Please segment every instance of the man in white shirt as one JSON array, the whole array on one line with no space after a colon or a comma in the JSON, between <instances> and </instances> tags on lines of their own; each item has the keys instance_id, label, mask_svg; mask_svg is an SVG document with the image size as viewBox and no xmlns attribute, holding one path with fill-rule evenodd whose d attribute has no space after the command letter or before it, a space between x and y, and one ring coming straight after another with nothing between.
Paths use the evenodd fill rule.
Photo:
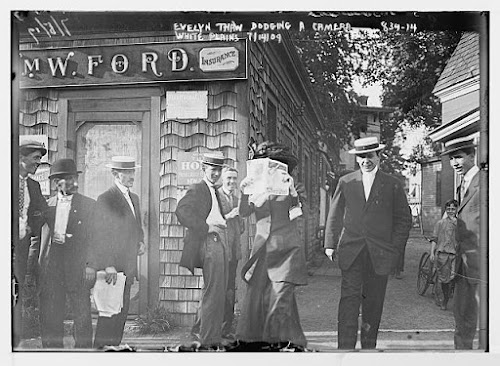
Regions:
<instances>
[{"instance_id":1,"label":"man in white shirt","mask_svg":"<svg viewBox=\"0 0 500 366\"><path fill-rule=\"evenodd\" d=\"M93 278L86 279L85 267L88 250L94 229L95 200L78 193L78 173L75 162L71 159L59 159L52 165L49 177L57 188L57 194L49 199L46 214L46 224L42 228L39 260L40 268L40 315L42 346L46 348L55 349L63 348L64 324L66 317L66 301L68 298L74 325L75 349L87 349L92 347L92 332L90 294L90 289L93 284Z\"/></svg>"},{"instance_id":2,"label":"man in white shirt","mask_svg":"<svg viewBox=\"0 0 500 366\"><path fill-rule=\"evenodd\" d=\"M94 348L102 349L106 346L119 346L122 340L124 328L129 309L131 287L137 274L137 256L146 253L141 217L141 212L138 195L129 190L133 187L135 176L135 170L139 167L132 156L114 156L106 166L111 169L114 180L112 187L98 197L96 207L95 222L95 231L92 244L89 253L86 271L88 277L95 277L96 270L105 270L107 283L115 285L119 271L126 275L126 280L123 295L123 306L120 313L109 317L99 316L98 318L94 340Z\"/></svg>"},{"instance_id":3,"label":"man in white shirt","mask_svg":"<svg viewBox=\"0 0 500 366\"><path fill-rule=\"evenodd\" d=\"M22 323L22 294L26 275L28 271L28 259L31 242L37 243L39 239L40 231L44 221L44 215L47 205L41 191L40 184L28 176L35 173L41 162L42 157L47 153L47 149L40 142L26 140L20 143L19 150L19 168L18 223L19 233L18 240L13 240L13 265L14 283L13 295L14 299L13 318L13 346L17 347L21 339L23 326Z\"/></svg>"},{"instance_id":4,"label":"man in white shirt","mask_svg":"<svg viewBox=\"0 0 500 366\"><path fill-rule=\"evenodd\" d=\"M357 342L359 307L362 307L361 346L365 349L375 348L385 295L388 276L394 269L407 240L411 226L411 217L403 185L397 178L380 171L380 152L385 146L379 143L377 137L366 137L355 141L354 148L348 152L355 155L361 170L341 176L331 202L325 230L325 254L333 261L338 252L339 266L342 271L341 295L338 313L338 349L354 349Z\"/></svg>"},{"instance_id":5,"label":"man in white shirt","mask_svg":"<svg viewBox=\"0 0 500 366\"><path fill-rule=\"evenodd\" d=\"M216 184L220 177L224 159L222 155L210 154L205 154L201 163L204 176L202 181L191 186L184 197L177 204L176 215L180 223L187 228L180 265L188 269L194 274L194 268L202 268L204 285L200 302L199 317L201 321L199 338L203 345L209 347L219 345L222 341L222 324L223 324L228 275L229 249L226 234L226 220L222 212Z\"/></svg>"},{"instance_id":6,"label":"man in white shirt","mask_svg":"<svg viewBox=\"0 0 500 366\"><path fill-rule=\"evenodd\" d=\"M478 303L476 299L477 291L477 285L480 280L479 245L480 204L479 189L479 170L475 162L475 145L472 139L458 139L446 143L443 155L448 155L450 159L450 164L457 174L463 177L460 185L457 189L457 198L459 202L457 213L457 229L456 233L457 245L457 274L455 278L454 315L456 325L454 339L455 349L472 349L474 336L476 332L478 311Z\"/></svg>"}]
</instances>

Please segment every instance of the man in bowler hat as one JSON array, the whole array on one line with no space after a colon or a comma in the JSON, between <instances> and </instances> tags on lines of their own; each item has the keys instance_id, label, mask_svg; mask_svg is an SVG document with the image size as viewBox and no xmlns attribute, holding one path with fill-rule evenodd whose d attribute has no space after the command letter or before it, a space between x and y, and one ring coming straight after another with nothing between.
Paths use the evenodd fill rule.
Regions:
<instances>
[{"instance_id":1,"label":"man in bowler hat","mask_svg":"<svg viewBox=\"0 0 500 366\"><path fill-rule=\"evenodd\" d=\"M226 220L223 214L218 191L216 185L220 177L224 161L223 156L215 154L205 154L201 162L204 177L200 182L190 186L185 195L177 204L176 215L180 223L187 228L180 265L188 269L194 274L194 268L202 268L204 285L198 314L201 320L200 329L200 340L203 345L212 346L220 344L222 340L222 327L224 319L225 304L228 276L229 249L226 234Z\"/></svg>"},{"instance_id":2,"label":"man in bowler hat","mask_svg":"<svg viewBox=\"0 0 500 366\"><path fill-rule=\"evenodd\" d=\"M21 339L23 329L22 302L22 294L24 287L25 279L28 268L28 256L32 240L35 243L39 240L40 230L44 222L43 214L47 206L45 199L42 194L39 183L28 176L30 174L35 174L41 162L41 158L47 153L47 149L40 142L24 140L19 146L19 196L18 213L19 235L18 240L14 240L13 257L14 288L13 294L14 298L13 319L13 346L17 347Z\"/></svg>"},{"instance_id":3,"label":"man in bowler hat","mask_svg":"<svg viewBox=\"0 0 500 366\"><path fill-rule=\"evenodd\" d=\"M96 221L94 239L88 255L87 273L88 277L94 277L97 270L106 270L106 282L114 285L117 280L117 272L123 272L126 277L123 299L123 306L120 313L109 317L99 316L94 339L94 348L102 348L106 346L118 346L121 342L130 303L130 290L137 272L137 256L145 253L146 249L141 221L141 214L138 196L130 191L134 182L135 169L139 167L135 162L134 158L126 156L115 156L107 166L111 170L114 180L112 187L98 197L96 208Z\"/></svg>"},{"instance_id":4,"label":"man in bowler hat","mask_svg":"<svg viewBox=\"0 0 500 366\"><path fill-rule=\"evenodd\" d=\"M342 272L341 293L338 314L338 349L354 349L357 341L359 312L362 308L361 343L362 349L372 349L376 347L377 335L383 308L388 276L397 264L398 257L404 249L411 225L411 217L403 184L396 178L379 170L380 152L384 147L376 137L368 137L355 140L354 147L349 153L354 154L361 169L341 177L331 202L325 230L325 254L332 260L338 255L340 268Z\"/></svg>"},{"instance_id":5,"label":"man in bowler hat","mask_svg":"<svg viewBox=\"0 0 500 366\"><path fill-rule=\"evenodd\" d=\"M78 173L75 162L71 159L59 159L52 165L49 177L57 188L57 194L48 200L48 208L45 215L46 223L42 228L39 260L40 268L40 315L42 346L46 348L63 348L64 324L66 312L66 299L68 298L74 323L75 348L83 349L92 347L92 332L90 292L93 282L93 277L86 279L85 266L93 231L95 200L78 193Z\"/></svg>"},{"instance_id":6,"label":"man in bowler hat","mask_svg":"<svg viewBox=\"0 0 500 366\"><path fill-rule=\"evenodd\" d=\"M476 299L477 291L477 286L480 280L479 247L480 216L479 169L475 162L475 145L472 139L457 139L446 143L443 155L448 155L450 159L450 165L460 177L460 184L457 188L457 195L458 201L456 238L457 242L457 260L456 264L457 272L455 279L454 308L455 327L454 342L455 349L472 349L474 336L476 332L478 312L478 303Z\"/></svg>"}]
</instances>

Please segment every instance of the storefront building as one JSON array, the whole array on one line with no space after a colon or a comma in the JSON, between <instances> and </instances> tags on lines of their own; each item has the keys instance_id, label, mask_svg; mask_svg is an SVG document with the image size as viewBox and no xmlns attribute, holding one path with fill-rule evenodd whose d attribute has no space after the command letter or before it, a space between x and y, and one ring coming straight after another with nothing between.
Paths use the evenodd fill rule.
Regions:
<instances>
[{"instance_id":1,"label":"storefront building","mask_svg":"<svg viewBox=\"0 0 500 366\"><path fill-rule=\"evenodd\" d=\"M129 155L136 158L141 167L137 170L133 190L140 196L144 230L149 247L147 255L139 258L139 273L130 312L140 313L159 303L171 312L174 323L188 326L194 321L203 282L200 269L194 275L178 265L183 247L184 228L179 224L174 213L178 201L189 185L201 178L197 157L201 153L218 150L224 153L226 164L240 170L240 180L245 176L249 142L276 140L290 146L301 162L293 175L306 186L308 201L303 207L304 216L299 225L307 256L313 249L315 234L327 206L326 175L332 168L326 145L319 143L317 131L325 128L320 109L312 94L308 77L289 39L283 33L281 42L261 42L242 37L228 41L212 40L179 40L173 32L154 25L162 19L157 14L148 30L148 19L142 19L141 29L136 31L132 23L105 23L106 16L96 12L97 27L84 26L88 15L77 17L67 13L40 13L19 28L18 87L18 117L19 135L46 135L48 146L48 164L62 157L74 158L81 173L79 180L79 192L95 199L112 184L112 177L105 165L113 155ZM253 221L249 218L242 239L243 257L248 256L254 232ZM60 33L44 38L34 31L37 22L51 26ZM238 282L238 299L243 298L244 284ZM70 28L71 19L79 19L74 28Z\"/></svg>"}]
</instances>

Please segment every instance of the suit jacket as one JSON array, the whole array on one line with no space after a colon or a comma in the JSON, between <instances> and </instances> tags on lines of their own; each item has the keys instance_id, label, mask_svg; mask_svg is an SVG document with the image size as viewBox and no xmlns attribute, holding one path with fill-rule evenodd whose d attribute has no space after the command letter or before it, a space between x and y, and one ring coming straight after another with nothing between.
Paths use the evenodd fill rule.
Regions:
<instances>
[{"instance_id":1,"label":"suit jacket","mask_svg":"<svg viewBox=\"0 0 500 366\"><path fill-rule=\"evenodd\" d=\"M457 261L457 269L462 265L462 272L468 279L469 283L477 283L480 277L479 266L479 243L480 215L479 173L476 173L471 182L466 192L458 209L457 216L457 230L456 237L458 246ZM466 256L466 263L463 263L462 255Z\"/></svg>"},{"instance_id":2,"label":"suit jacket","mask_svg":"<svg viewBox=\"0 0 500 366\"><path fill-rule=\"evenodd\" d=\"M240 237L244 230L244 222L239 216L231 219L226 219L227 225L227 235L229 247L231 251L229 258L237 261L241 259L241 242ZM224 191L222 187L218 189L220 200L221 208L223 215L226 215L235 208L238 207L238 198L233 192L232 197L232 204L229 197Z\"/></svg>"},{"instance_id":3,"label":"suit jacket","mask_svg":"<svg viewBox=\"0 0 500 366\"><path fill-rule=\"evenodd\" d=\"M204 265L201 256L201 248L207 237L209 227L206 222L206 220L211 210L212 204L212 200L210 191L208 186L203 180L191 186L190 186L185 195L178 203L175 213L180 223L188 229L184 238L184 245L180 262L179 264L194 273L194 268L200 268Z\"/></svg>"},{"instance_id":4,"label":"suit jacket","mask_svg":"<svg viewBox=\"0 0 500 366\"><path fill-rule=\"evenodd\" d=\"M137 256L140 242L144 241L144 235L142 227L139 199L137 195L131 192L129 194L134 207L135 217L126 199L115 183L113 186L98 197L96 207L95 222L95 232L88 258L88 266L97 270L101 270L113 265L118 272L123 271L128 278L132 279L137 273Z\"/></svg>"},{"instance_id":5,"label":"suit jacket","mask_svg":"<svg viewBox=\"0 0 500 366\"><path fill-rule=\"evenodd\" d=\"M331 202L331 207L328 215L325 233L325 248L338 248L339 267L346 271L363 248L367 246L376 273L380 275L388 275L397 263L399 254L403 251L408 238L412 220L406 196L402 184L398 179L379 170L377 172L368 199L365 200L361 171L359 170L341 177Z\"/></svg>"},{"instance_id":6,"label":"suit jacket","mask_svg":"<svg viewBox=\"0 0 500 366\"><path fill-rule=\"evenodd\" d=\"M39 262L42 278L55 266L63 266L65 269L65 277L67 281L75 286L83 284L86 261L89 246L92 240L94 218L95 200L75 192L73 196L66 229L66 236L64 246L66 250L65 252L64 263L60 263L54 262L53 251L53 246L58 244L53 244L52 239L54 232L56 210L58 199L57 195L50 198L48 202L48 207L45 213L46 223L42 228L40 244Z\"/></svg>"},{"instance_id":7,"label":"suit jacket","mask_svg":"<svg viewBox=\"0 0 500 366\"><path fill-rule=\"evenodd\" d=\"M27 185L30 198L30 202L27 213L27 223L31 230L31 236L40 236L40 231L42 226L45 221L43 214L47 208L47 203L41 192L40 184L36 181L28 177L27 181Z\"/></svg>"}]
</instances>

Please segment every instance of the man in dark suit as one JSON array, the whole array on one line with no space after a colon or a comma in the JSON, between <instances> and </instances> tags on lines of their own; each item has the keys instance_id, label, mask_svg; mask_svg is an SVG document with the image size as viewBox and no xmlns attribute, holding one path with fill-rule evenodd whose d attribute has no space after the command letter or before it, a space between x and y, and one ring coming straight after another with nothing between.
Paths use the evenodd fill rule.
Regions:
<instances>
[{"instance_id":1,"label":"man in dark suit","mask_svg":"<svg viewBox=\"0 0 500 366\"><path fill-rule=\"evenodd\" d=\"M47 153L47 149L41 143L34 141L23 141L19 147L19 203L18 207L19 211L19 240L14 240L13 257L13 272L15 277L14 284L13 335L13 346L17 347L21 339L23 327L22 318L22 296L28 265L28 258L31 242L36 242L39 240L40 230L44 222L43 213L46 209L47 205L41 191L39 183L29 177L28 174L34 174L41 163L41 158Z\"/></svg>"},{"instance_id":2,"label":"man in dark suit","mask_svg":"<svg viewBox=\"0 0 500 366\"><path fill-rule=\"evenodd\" d=\"M39 260L40 268L40 315L42 346L46 348L63 348L64 324L66 312L66 297L68 297L74 322L75 348L92 348L92 330L90 296L90 288L93 283L85 280L85 268L89 245L93 231L93 224L95 201L78 193L78 173L75 162L71 159L59 159L52 165L49 178L52 179L57 188L57 194L49 199L48 208L45 214L46 223L42 228Z\"/></svg>"},{"instance_id":3,"label":"man in dark suit","mask_svg":"<svg viewBox=\"0 0 500 366\"><path fill-rule=\"evenodd\" d=\"M360 306L362 310L361 345L365 350L375 348L385 295L388 276L394 268L407 240L411 226L411 218L406 197L402 183L396 178L380 171L379 166L380 161L379 152L385 146L378 143L378 137L366 137L355 141L354 148L348 152L355 155L361 170L345 175L340 179L332 200L325 231L325 253L332 261L338 252L339 266L342 271L341 295L338 314L338 349L354 349L357 341L358 321Z\"/></svg>"},{"instance_id":4,"label":"man in dark suit","mask_svg":"<svg viewBox=\"0 0 500 366\"><path fill-rule=\"evenodd\" d=\"M224 161L223 156L214 154L205 154L201 163L204 174L203 180L191 186L178 204L176 211L176 215L180 223L187 228L180 265L188 269L194 274L194 268L202 268L204 284L200 303L199 316L201 320L200 329L200 339L202 344L208 346L219 345L222 340L222 326L223 322L228 274L229 249L226 236L226 221L222 213L218 192L215 186L220 177Z\"/></svg>"},{"instance_id":5,"label":"man in dark suit","mask_svg":"<svg viewBox=\"0 0 500 366\"><path fill-rule=\"evenodd\" d=\"M457 274L455 278L454 315L456 325L454 339L455 349L472 349L473 341L476 331L478 313L477 288L480 278L479 247L480 213L479 180L479 169L475 162L475 145L471 139L465 140L454 140L447 143L443 155L449 155L451 166L461 178L461 182L457 190L457 196L459 203L457 214L457 229L456 233L457 245Z\"/></svg>"},{"instance_id":6,"label":"man in dark suit","mask_svg":"<svg viewBox=\"0 0 500 366\"><path fill-rule=\"evenodd\" d=\"M120 313L109 317L99 315L94 340L94 348L101 348L105 346L118 346L121 342L130 303L130 290L137 272L137 256L145 253L146 249L141 221L141 214L138 196L130 191L134 181L135 169L139 167L135 163L135 158L123 156L115 156L107 166L110 168L115 180L113 186L98 197L96 208L96 219L94 239L89 251L88 262L86 271L89 277L94 277L97 270L104 270L106 274L106 282L110 284L116 284L118 272L123 272L126 277L123 299L123 306Z\"/></svg>"}]
</instances>

